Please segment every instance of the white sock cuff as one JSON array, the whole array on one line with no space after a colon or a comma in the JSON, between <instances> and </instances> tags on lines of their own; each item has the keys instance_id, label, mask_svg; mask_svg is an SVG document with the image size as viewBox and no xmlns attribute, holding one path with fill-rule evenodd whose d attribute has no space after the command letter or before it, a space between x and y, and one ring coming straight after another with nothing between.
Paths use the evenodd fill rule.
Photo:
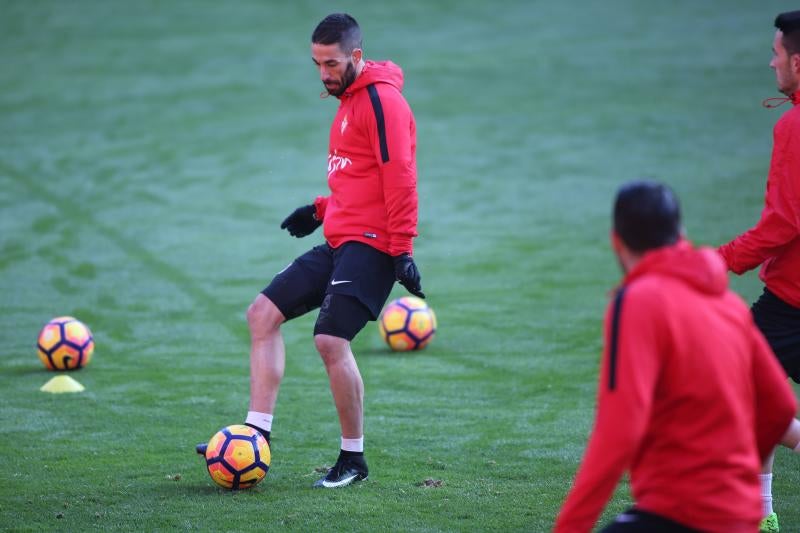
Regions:
<instances>
[{"instance_id":1,"label":"white sock cuff","mask_svg":"<svg viewBox=\"0 0 800 533\"><path fill-rule=\"evenodd\" d=\"M357 452L363 452L364 448L364 440L363 436L356 439L349 439L342 437L341 440L341 449L346 451Z\"/></svg>"},{"instance_id":2,"label":"white sock cuff","mask_svg":"<svg viewBox=\"0 0 800 533\"><path fill-rule=\"evenodd\" d=\"M273 418L272 414L253 411L248 411L245 423L253 425L265 431L271 431L271 429Z\"/></svg>"},{"instance_id":3,"label":"white sock cuff","mask_svg":"<svg viewBox=\"0 0 800 533\"><path fill-rule=\"evenodd\" d=\"M759 474L761 485L762 517L768 517L773 511L772 500L773 502L772 493L772 482L773 476L771 472L767 474Z\"/></svg>"}]
</instances>

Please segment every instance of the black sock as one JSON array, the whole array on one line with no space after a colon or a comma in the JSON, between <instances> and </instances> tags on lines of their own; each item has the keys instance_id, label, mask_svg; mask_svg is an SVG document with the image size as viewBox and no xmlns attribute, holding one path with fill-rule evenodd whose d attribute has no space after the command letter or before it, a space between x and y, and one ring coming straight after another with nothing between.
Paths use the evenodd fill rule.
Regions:
<instances>
[{"instance_id":1,"label":"black sock","mask_svg":"<svg viewBox=\"0 0 800 533\"><path fill-rule=\"evenodd\" d=\"M254 429L258 431L262 434L269 444L271 439L271 431L267 431L254 425L249 423L245 423L245 425Z\"/></svg>"}]
</instances>

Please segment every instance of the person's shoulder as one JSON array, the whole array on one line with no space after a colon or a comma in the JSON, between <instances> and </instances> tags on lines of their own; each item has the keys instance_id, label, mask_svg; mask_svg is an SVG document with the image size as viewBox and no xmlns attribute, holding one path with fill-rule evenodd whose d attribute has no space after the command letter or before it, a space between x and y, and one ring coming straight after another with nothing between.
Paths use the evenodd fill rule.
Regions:
<instances>
[{"instance_id":1,"label":"person's shoulder","mask_svg":"<svg viewBox=\"0 0 800 533\"><path fill-rule=\"evenodd\" d=\"M627 282L624 287L626 296L640 298L650 297L663 293L671 282L671 278L657 273L647 273Z\"/></svg>"},{"instance_id":2,"label":"person's shoulder","mask_svg":"<svg viewBox=\"0 0 800 533\"><path fill-rule=\"evenodd\" d=\"M410 106L400 91L394 84L378 81L364 87L356 93L360 103L367 104L364 109L368 108L374 110L379 109L384 116L397 115L397 113L406 114L411 113Z\"/></svg>"},{"instance_id":3,"label":"person's shoulder","mask_svg":"<svg viewBox=\"0 0 800 533\"><path fill-rule=\"evenodd\" d=\"M655 274L646 274L629 281L618 289L611 304L613 306L621 305L629 311L633 309L635 314L645 313L649 309L658 309L663 308L668 299L668 294L675 288L670 286L670 280Z\"/></svg>"},{"instance_id":4,"label":"person's shoulder","mask_svg":"<svg viewBox=\"0 0 800 533\"><path fill-rule=\"evenodd\" d=\"M395 85L389 82L378 81L372 84L372 85L376 90L382 102L386 101L393 104L397 103L401 103L407 106L407 102L401 90Z\"/></svg>"},{"instance_id":5,"label":"person's shoulder","mask_svg":"<svg viewBox=\"0 0 800 533\"><path fill-rule=\"evenodd\" d=\"M781 116L777 121L774 128L775 132L778 133L796 135L800 135L800 105L795 105Z\"/></svg>"}]
</instances>

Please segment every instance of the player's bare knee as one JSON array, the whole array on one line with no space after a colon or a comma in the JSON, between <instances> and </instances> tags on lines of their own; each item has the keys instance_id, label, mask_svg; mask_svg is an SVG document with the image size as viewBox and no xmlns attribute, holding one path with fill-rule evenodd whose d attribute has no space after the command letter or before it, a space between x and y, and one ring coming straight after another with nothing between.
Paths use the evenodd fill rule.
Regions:
<instances>
[{"instance_id":1,"label":"player's bare knee","mask_svg":"<svg viewBox=\"0 0 800 533\"><path fill-rule=\"evenodd\" d=\"M248 325L252 336L264 336L276 331L284 320L282 313L277 308L272 301L262 294L259 294L249 306L246 313Z\"/></svg>"},{"instance_id":2,"label":"player's bare knee","mask_svg":"<svg viewBox=\"0 0 800 533\"><path fill-rule=\"evenodd\" d=\"M331 364L335 364L343 359L349 352L349 342L345 339L323 334L319 334L314 336L315 345L326 366Z\"/></svg>"},{"instance_id":3,"label":"player's bare knee","mask_svg":"<svg viewBox=\"0 0 800 533\"><path fill-rule=\"evenodd\" d=\"M316 348L323 357L327 354L331 354L335 352L339 343L335 341L343 339L337 339L332 336L323 334L319 334L314 336L314 340Z\"/></svg>"}]
</instances>

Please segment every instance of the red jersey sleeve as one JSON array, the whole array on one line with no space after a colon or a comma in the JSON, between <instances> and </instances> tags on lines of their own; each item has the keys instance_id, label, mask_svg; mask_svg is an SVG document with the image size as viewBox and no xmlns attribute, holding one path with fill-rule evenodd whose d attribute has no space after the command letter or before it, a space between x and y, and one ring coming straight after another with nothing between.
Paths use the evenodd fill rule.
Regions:
<instances>
[{"instance_id":1,"label":"red jersey sleeve","mask_svg":"<svg viewBox=\"0 0 800 533\"><path fill-rule=\"evenodd\" d=\"M329 199L329 196L317 196L313 204L315 208L315 214L318 220L323 220Z\"/></svg>"},{"instance_id":2,"label":"red jersey sleeve","mask_svg":"<svg viewBox=\"0 0 800 533\"><path fill-rule=\"evenodd\" d=\"M388 218L389 254L393 256L413 252L412 239L417 236L418 199L417 194L417 178L415 161L416 141L415 121L410 108L401 93L394 86L378 83L369 87L374 115L367 123L373 151L380 167L384 199Z\"/></svg>"},{"instance_id":3,"label":"red jersey sleeve","mask_svg":"<svg viewBox=\"0 0 800 533\"><path fill-rule=\"evenodd\" d=\"M781 120L776 124L773 134L773 150L765 197L765 203L760 219L756 225L727 244L720 247L718 251L725 259L729 269L737 274L741 274L758 266L768 259L778 254L784 246L800 236L800 156L800 120L792 116L791 120Z\"/></svg>"},{"instance_id":4,"label":"red jersey sleeve","mask_svg":"<svg viewBox=\"0 0 800 533\"><path fill-rule=\"evenodd\" d=\"M757 444L760 458L762 462L773 450L783 436L796 412L797 404L792 390L787 381L785 373L757 327L753 324L752 328L753 342L753 368L752 373L756 398L756 429Z\"/></svg>"},{"instance_id":5,"label":"red jersey sleeve","mask_svg":"<svg viewBox=\"0 0 800 533\"><path fill-rule=\"evenodd\" d=\"M598 403L594 427L572 488L563 505L556 522L554 531L558 533L585 533L591 531L623 473L629 468L646 431L661 363L659 352L660 341L657 329L659 320L653 304L648 304L636 294L623 289L619 292L608 310L605 321L605 344L598 387Z\"/></svg>"}]
</instances>

